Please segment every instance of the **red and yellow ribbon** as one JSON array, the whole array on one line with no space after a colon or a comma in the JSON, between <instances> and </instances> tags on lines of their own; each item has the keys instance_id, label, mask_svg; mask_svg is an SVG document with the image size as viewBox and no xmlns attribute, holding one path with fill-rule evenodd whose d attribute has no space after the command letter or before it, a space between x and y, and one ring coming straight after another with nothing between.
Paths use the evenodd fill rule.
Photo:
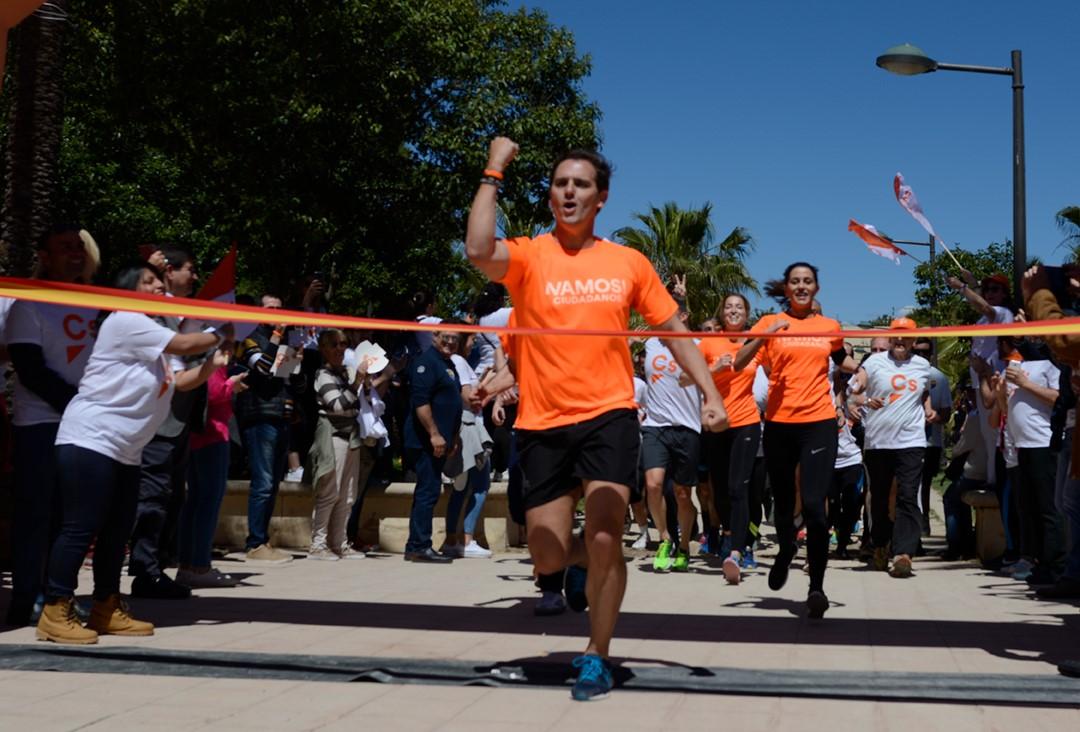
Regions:
<instances>
[{"instance_id":1,"label":"red and yellow ribbon","mask_svg":"<svg viewBox=\"0 0 1080 732\"><path fill-rule=\"evenodd\" d=\"M437 331L447 326L398 320L339 315L241 305L188 298L168 297L101 287L26 279L0 277L0 296L43 303L99 310L140 312L149 315L182 317L205 321L264 323L387 331ZM1080 316L1056 320L1019 323L933 327L902 331L904 336L946 337L1080 335ZM483 326L456 324L451 327L456 332L489 332L516 335L566 335L686 338L731 337L730 333L683 332L587 329L573 330ZM754 337L779 338L795 335L799 337L864 338L880 337L888 331L873 329L833 331L788 333L755 333Z\"/></svg>"}]
</instances>

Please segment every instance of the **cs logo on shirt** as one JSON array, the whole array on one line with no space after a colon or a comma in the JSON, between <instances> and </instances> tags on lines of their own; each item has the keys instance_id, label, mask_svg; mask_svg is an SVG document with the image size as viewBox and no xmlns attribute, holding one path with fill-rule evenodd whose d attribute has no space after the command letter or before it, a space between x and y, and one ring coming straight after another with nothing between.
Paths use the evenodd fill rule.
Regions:
<instances>
[{"instance_id":1,"label":"cs logo on shirt","mask_svg":"<svg viewBox=\"0 0 1080 732\"><path fill-rule=\"evenodd\" d=\"M665 373L673 375L679 372L679 367L677 363L674 359L669 359L665 354L658 354L652 361L651 365L654 372L651 376L651 381L655 383L662 379Z\"/></svg>"},{"instance_id":2,"label":"cs logo on shirt","mask_svg":"<svg viewBox=\"0 0 1080 732\"><path fill-rule=\"evenodd\" d=\"M86 342L80 343L78 341L86 341L91 338L96 338L97 320L92 320L88 323L82 315L75 313L69 313L62 319L62 327L65 334L70 340L76 342L67 346L66 351L67 363L72 363L88 346Z\"/></svg>"},{"instance_id":3,"label":"cs logo on shirt","mask_svg":"<svg viewBox=\"0 0 1080 732\"><path fill-rule=\"evenodd\" d=\"M893 392L889 397L889 403L892 403L902 398L905 392L916 392L918 389L918 382L913 379L908 379L902 374L895 374L891 380L891 384Z\"/></svg>"}]
</instances>

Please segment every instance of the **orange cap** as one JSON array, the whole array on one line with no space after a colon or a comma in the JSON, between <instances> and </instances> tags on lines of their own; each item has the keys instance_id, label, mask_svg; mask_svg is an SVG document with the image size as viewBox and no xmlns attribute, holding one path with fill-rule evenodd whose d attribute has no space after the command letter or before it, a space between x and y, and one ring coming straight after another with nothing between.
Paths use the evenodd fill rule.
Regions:
<instances>
[{"instance_id":1,"label":"orange cap","mask_svg":"<svg viewBox=\"0 0 1080 732\"><path fill-rule=\"evenodd\" d=\"M890 324L890 329L914 330L918 327L916 323L913 319L906 317L900 317L892 320Z\"/></svg>"}]
</instances>

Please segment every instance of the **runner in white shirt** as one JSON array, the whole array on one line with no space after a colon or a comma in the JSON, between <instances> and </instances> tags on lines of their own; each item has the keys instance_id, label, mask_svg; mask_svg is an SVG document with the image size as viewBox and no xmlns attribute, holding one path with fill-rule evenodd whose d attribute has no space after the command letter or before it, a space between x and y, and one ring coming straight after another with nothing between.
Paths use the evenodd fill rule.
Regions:
<instances>
[{"instance_id":1,"label":"runner in white shirt","mask_svg":"<svg viewBox=\"0 0 1080 732\"><path fill-rule=\"evenodd\" d=\"M912 353L915 338L896 335L892 336L890 351L871 355L856 373L853 391L866 393L869 412L864 419L865 433L865 457L871 492L872 535L874 547L874 569L881 571L888 569L888 547L891 539L893 559L890 575L900 578L911 576L912 558L917 552L921 531L921 521L918 499L926 441L925 423L934 419L929 393L930 365L927 360ZM890 323L890 330L909 330L917 327L913 320L901 316ZM895 476L897 486L895 522L889 519L890 487Z\"/></svg>"},{"instance_id":2,"label":"runner in white shirt","mask_svg":"<svg viewBox=\"0 0 1080 732\"><path fill-rule=\"evenodd\" d=\"M850 555L847 548L850 543L852 532L863 505L864 470L862 452L852 432L854 421L848 403L850 375L840 370L830 361L830 370L837 407L838 435L838 448L829 495L829 522L835 531L837 542L836 555L838 559L849 559ZM845 342L845 348L853 357L853 348Z\"/></svg>"},{"instance_id":3,"label":"runner in white shirt","mask_svg":"<svg viewBox=\"0 0 1080 732\"><path fill-rule=\"evenodd\" d=\"M215 333L178 334L140 313L112 313L100 326L97 341L76 395L64 411L55 442L62 507L60 531L50 550L46 584L46 603L37 627L37 638L61 643L94 644L99 634L153 635L153 625L133 619L119 593L121 569L138 499L141 452L168 415L175 382L167 355L191 355L213 350L212 360L223 366L228 360L228 349L217 350L224 339ZM95 542L93 607L85 629L71 608L79 571L91 542ZM164 287L156 270L144 262L122 270L115 284L117 288L162 295Z\"/></svg>"},{"instance_id":4,"label":"runner in white shirt","mask_svg":"<svg viewBox=\"0 0 1080 732\"><path fill-rule=\"evenodd\" d=\"M647 506L660 535L661 543L653 564L655 571L688 571L690 534L696 511L691 498L691 491L697 480L700 449L701 413L701 398L695 386L678 386L682 370L668 348L657 337L645 341L645 372L647 388L645 404L646 415L642 425L641 453L645 479ZM673 482L679 522L679 545L676 553L668 527L664 496L664 483L669 474ZM680 301L678 315L685 324L689 316L684 304Z\"/></svg>"}]
</instances>

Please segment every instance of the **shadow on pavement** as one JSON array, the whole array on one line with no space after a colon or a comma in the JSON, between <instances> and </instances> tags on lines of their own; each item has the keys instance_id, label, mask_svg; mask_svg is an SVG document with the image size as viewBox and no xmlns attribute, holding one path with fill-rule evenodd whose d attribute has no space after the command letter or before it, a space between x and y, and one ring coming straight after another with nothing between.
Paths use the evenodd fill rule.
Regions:
<instances>
[{"instance_id":1,"label":"shadow on pavement","mask_svg":"<svg viewBox=\"0 0 1080 732\"><path fill-rule=\"evenodd\" d=\"M1003 658L1053 663L1080 658L1080 615L1071 609L1065 614L1041 615L1030 621L997 621L884 618L879 619L828 617L822 621L806 621L802 602L773 597L749 597L729 606L757 608L766 612L784 611L784 616L771 615L726 617L715 614L667 614L663 623L655 613L622 612L616 634L623 639L728 643L749 643L874 646L888 648L975 648ZM139 600L141 614L159 627L181 627L201 623L248 623L254 619L269 623L505 634L541 635L545 634L582 635L586 630L587 616L570 612L557 617L535 618L532 612L535 595L520 597L503 597L490 602L513 602L510 606L418 604L260 598L196 597L183 601Z\"/></svg>"}]
</instances>

